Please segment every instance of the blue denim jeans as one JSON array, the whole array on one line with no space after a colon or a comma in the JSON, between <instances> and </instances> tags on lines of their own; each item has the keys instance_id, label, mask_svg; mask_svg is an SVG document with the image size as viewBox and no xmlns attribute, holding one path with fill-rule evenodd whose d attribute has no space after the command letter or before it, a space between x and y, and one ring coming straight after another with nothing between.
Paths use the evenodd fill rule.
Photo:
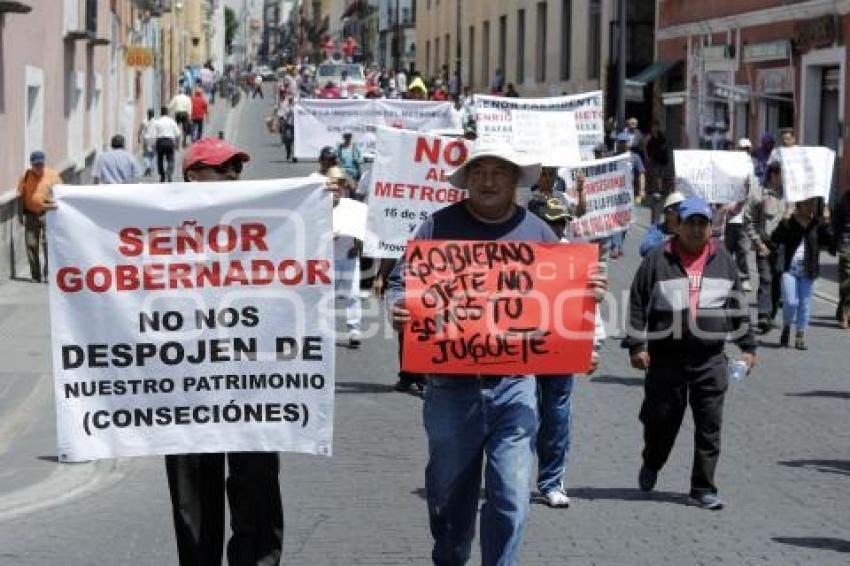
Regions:
<instances>
[{"instance_id":1,"label":"blue denim jeans","mask_svg":"<svg viewBox=\"0 0 850 566\"><path fill-rule=\"evenodd\" d=\"M810 312L813 291L814 281L802 275L785 272L782 276L783 322L786 327L796 323L796 332L805 332L809 324Z\"/></svg>"},{"instance_id":2,"label":"blue denim jeans","mask_svg":"<svg viewBox=\"0 0 850 566\"><path fill-rule=\"evenodd\" d=\"M432 377L428 379L423 410L423 418L429 444L429 459L426 470L426 491L431 531L435 541L431 557L435 565L463 565L469 560L477 515L483 463L485 480L484 501L481 511L480 541L483 566L507 566L517 563L529 507L533 444L538 422L535 379L528 377Z\"/></svg>"},{"instance_id":3,"label":"blue denim jeans","mask_svg":"<svg viewBox=\"0 0 850 566\"><path fill-rule=\"evenodd\" d=\"M571 401L574 379L572 375L556 376L537 377L540 421L536 444L538 463L537 488L542 495L562 486L570 445Z\"/></svg>"}]
</instances>

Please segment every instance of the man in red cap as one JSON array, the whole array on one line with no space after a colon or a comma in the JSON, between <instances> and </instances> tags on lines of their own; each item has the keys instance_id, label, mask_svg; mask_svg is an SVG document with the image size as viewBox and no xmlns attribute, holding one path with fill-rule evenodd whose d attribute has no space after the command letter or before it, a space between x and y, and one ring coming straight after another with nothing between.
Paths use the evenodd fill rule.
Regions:
<instances>
[{"instance_id":1,"label":"man in red cap","mask_svg":"<svg viewBox=\"0 0 850 566\"><path fill-rule=\"evenodd\" d=\"M280 563L283 538L283 512L279 481L279 459L277 453L259 452L234 452L230 453L201 453L170 455L165 456L180 565L221 565L225 522L225 494L229 500L232 534L227 546L228 564L254 564L275 565ZM244 163L250 160L249 154L218 139L206 138L191 145L183 158L184 181L201 182L238 180ZM229 470L225 477L225 459Z\"/></svg>"}]
</instances>

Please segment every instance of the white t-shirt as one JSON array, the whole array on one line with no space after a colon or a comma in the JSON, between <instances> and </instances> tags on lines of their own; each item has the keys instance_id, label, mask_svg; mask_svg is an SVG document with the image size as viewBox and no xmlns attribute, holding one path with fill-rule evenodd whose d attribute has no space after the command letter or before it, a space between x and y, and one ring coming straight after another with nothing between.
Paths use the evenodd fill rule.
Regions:
<instances>
[{"instance_id":1,"label":"white t-shirt","mask_svg":"<svg viewBox=\"0 0 850 566\"><path fill-rule=\"evenodd\" d=\"M153 139L164 138L170 138L174 139L179 138L182 134L182 130L170 116L160 116L152 121L150 125L151 134Z\"/></svg>"},{"instance_id":2,"label":"white t-shirt","mask_svg":"<svg viewBox=\"0 0 850 566\"><path fill-rule=\"evenodd\" d=\"M794 274L801 273L803 272L803 263L805 255L805 248L804 241L803 240L795 251L792 257L790 265L790 272Z\"/></svg>"}]
</instances>

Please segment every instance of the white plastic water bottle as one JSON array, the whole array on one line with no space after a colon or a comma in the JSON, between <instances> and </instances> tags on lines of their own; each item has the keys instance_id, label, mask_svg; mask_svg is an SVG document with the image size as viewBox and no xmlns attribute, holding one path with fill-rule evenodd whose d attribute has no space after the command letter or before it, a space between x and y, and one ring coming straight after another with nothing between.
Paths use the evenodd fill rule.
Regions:
<instances>
[{"instance_id":1,"label":"white plastic water bottle","mask_svg":"<svg viewBox=\"0 0 850 566\"><path fill-rule=\"evenodd\" d=\"M728 377L730 382L737 383L741 382L746 377L748 370L747 364L742 360L734 360L729 362L728 367Z\"/></svg>"}]
</instances>

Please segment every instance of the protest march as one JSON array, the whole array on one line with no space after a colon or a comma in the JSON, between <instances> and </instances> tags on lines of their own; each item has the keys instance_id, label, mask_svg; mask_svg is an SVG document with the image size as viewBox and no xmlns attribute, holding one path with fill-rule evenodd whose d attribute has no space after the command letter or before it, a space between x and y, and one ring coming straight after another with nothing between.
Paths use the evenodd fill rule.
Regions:
<instances>
[{"instance_id":1,"label":"protest march","mask_svg":"<svg viewBox=\"0 0 850 566\"><path fill-rule=\"evenodd\" d=\"M716 512L748 497L721 466L721 434L740 434L741 425L723 419L724 401L758 377L765 343L769 358L798 362L819 349L811 313L823 280L822 255L846 253L850 212L835 187L842 155L830 148L787 141L756 150L746 137L672 147L656 122L642 129L637 117L614 118L603 90L521 98L513 84L475 93L402 71L382 88L379 72L363 88L346 74L358 69L339 62L341 75L320 85L308 66L290 68L264 87L262 73L250 74L244 86L267 129L194 136L164 111L149 134L160 182L126 164L128 177L112 183L123 154L99 159L97 178L77 184L43 172L44 152L34 151L20 189L21 218L33 281L47 282L57 464L138 465L153 456L170 500L176 558L181 565L229 564L280 564L284 551L283 484L298 497L322 498L333 474L362 474L356 463L379 457L385 472L412 477L402 466L414 460L418 474L404 494L377 478L345 504L335 500L317 514L291 510L305 532L329 521L355 500L375 500L375 522L387 500L398 500L420 518L415 535L426 541L433 564L518 565L541 507L593 514L596 499L641 510L658 500ZM630 485L609 487L607 472L572 480L569 469L623 438L614 467L629 467ZM690 468L672 455L688 407L694 448L681 439ZM834 316L843 331L850 327L850 292L844 285ZM743 456L741 445L723 442L724 463L733 469ZM310 468L310 486L292 483L285 466ZM735 397L733 411L754 410L752 391ZM364 421L371 427L363 444L352 443ZM399 445L414 445L419 460L401 454ZM394 554L386 563L406 563L416 558ZM353 552L345 563L370 562ZM628 401L610 406L614 394Z\"/></svg>"}]
</instances>

